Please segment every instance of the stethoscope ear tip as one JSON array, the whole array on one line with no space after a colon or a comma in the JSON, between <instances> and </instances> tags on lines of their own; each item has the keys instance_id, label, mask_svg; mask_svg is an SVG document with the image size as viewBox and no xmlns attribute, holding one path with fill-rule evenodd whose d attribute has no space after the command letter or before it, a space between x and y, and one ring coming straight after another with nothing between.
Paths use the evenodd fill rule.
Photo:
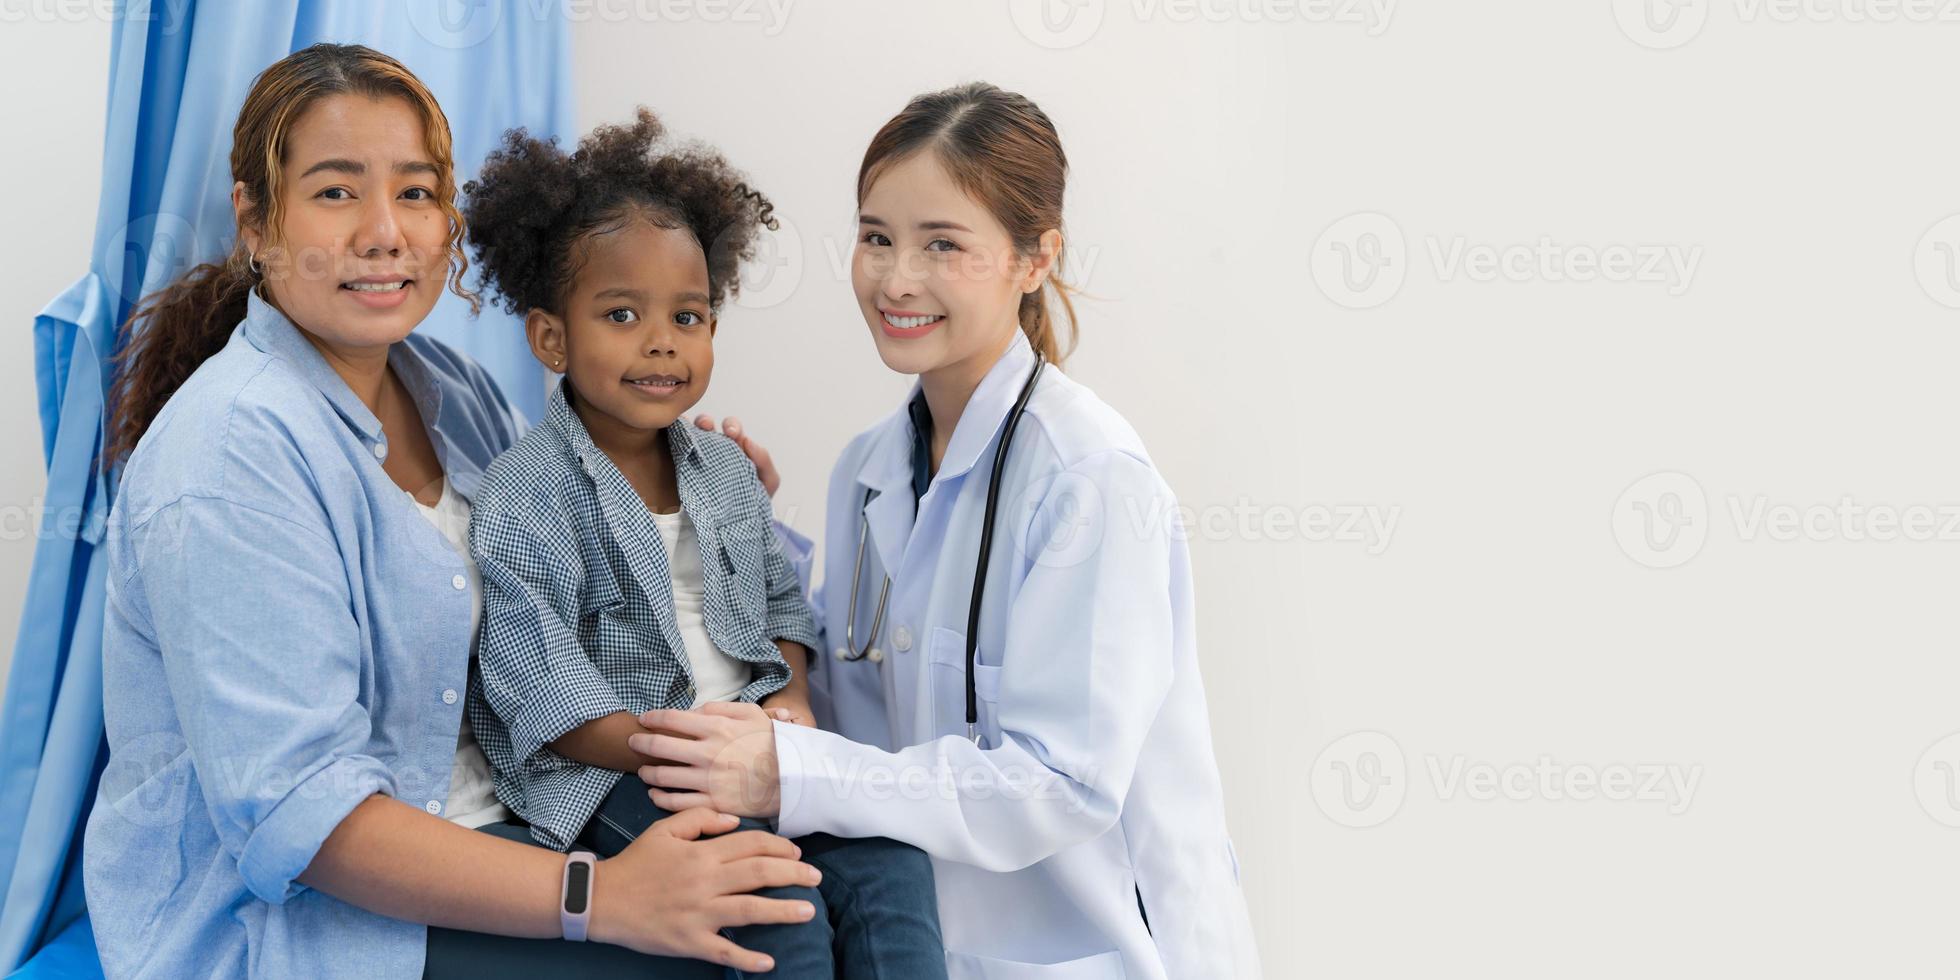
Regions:
<instances>
[{"instance_id":1,"label":"stethoscope ear tip","mask_svg":"<svg viewBox=\"0 0 1960 980\"><path fill-rule=\"evenodd\" d=\"M833 653L834 657L837 661L844 662L849 660L848 650L841 646L834 649Z\"/></svg>"},{"instance_id":2,"label":"stethoscope ear tip","mask_svg":"<svg viewBox=\"0 0 1960 980\"><path fill-rule=\"evenodd\" d=\"M875 647L869 651L868 658L872 663L880 663L884 658L883 651Z\"/></svg>"}]
</instances>

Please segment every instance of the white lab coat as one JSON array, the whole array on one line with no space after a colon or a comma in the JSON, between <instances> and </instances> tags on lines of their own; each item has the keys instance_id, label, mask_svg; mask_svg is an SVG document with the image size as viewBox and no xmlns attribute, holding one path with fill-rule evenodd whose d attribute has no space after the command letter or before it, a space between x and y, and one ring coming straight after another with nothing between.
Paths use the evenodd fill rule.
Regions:
<instances>
[{"instance_id":1,"label":"white lab coat","mask_svg":"<svg viewBox=\"0 0 1960 980\"><path fill-rule=\"evenodd\" d=\"M877 662L812 657L812 702L823 731L776 723L782 794L779 832L888 837L916 845L932 856L950 974L955 978L1251 978L1260 972L1224 814L1197 657L1189 560L1171 495L1132 428L1113 410L1049 364L1013 440L1003 477L975 671L984 748L965 739L965 631L993 448L1034 360L1030 345L1020 333L971 397L914 523L909 423L904 407L850 443L830 478L824 579L815 599L829 652L842 648L861 519L871 530L857 612L859 645L865 644L884 571L895 568ZM860 518L866 488L879 492Z\"/></svg>"}]
</instances>

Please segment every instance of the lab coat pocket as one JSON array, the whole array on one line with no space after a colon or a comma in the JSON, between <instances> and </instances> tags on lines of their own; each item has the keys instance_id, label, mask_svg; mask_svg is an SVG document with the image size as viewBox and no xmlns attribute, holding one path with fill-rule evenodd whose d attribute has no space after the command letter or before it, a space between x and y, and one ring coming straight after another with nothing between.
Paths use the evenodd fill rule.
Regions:
<instances>
[{"instance_id":1,"label":"lab coat pocket","mask_svg":"<svg viewBox=\"0 0 1960 980\"><path fill-rule=\"evenodd\" d=\"M929 679L935 736L952 735L966 737L965 633L937 626L932 631L928 654ZM973 673L982 746L990 749L999 745L998 706L1001 667L977 662Z\"/></svg>"},{"instance_id":2,"label":"lab coat pocket","mask_svg":"<svg viewBox=\"0 0 1960 980\"><path fill-rule=\"evenodd\" d=\"M1107 980L1126 976L1120 951L1112 950L1076 959L1050 963L1034 963L1008 960L949 950L947 956L949 980Z\"/></svg>"}]
</instances>

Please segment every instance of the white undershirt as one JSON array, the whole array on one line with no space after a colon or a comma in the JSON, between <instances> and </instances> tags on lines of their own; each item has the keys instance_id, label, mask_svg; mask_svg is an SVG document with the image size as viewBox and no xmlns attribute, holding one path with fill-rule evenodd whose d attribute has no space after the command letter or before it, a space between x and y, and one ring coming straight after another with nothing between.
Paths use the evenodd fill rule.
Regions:
<instances>
[{"instance_id":1,"label":"white undershirt","mask_svg":"<svg viewBox=\"0 0 1960 980\"><path fill-rule=\"evenodd\" d=\"M668 556L670 577L678 631L682 638L696 693L695 706L711 701L735 701L752 680L751 665L726 654L714 645L707 632L704 616L704 580L697 537L684 512L662 513L649 511L660 533Z\"/></svg>"},{"instance_id":2,"label":"white undershirt","mask_svg":"<svg viewBox=\"0 0 1960 980\"><path fill-rule=\"evenodd\" d=\"M508 819L512 813L495 799L491 767L474 736L466 712L462 718L444 815L450 821L471 829ZM467 537L470 514L469 503L453 492L445 478L438 502L434 507L423 504L405 491L421 512L464 560L466 577L472 602L470 628L472 668L475 660L475 640L481 615L482 597L480 574L469 552Z\"/></svg>"}]
</instances>

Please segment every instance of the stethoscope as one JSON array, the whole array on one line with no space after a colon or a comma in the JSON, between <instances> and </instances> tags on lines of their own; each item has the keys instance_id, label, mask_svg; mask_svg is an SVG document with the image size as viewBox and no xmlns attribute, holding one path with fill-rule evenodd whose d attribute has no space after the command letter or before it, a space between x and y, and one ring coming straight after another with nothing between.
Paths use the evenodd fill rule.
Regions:
<instances>
[{"instance_id":1,"label":"stethoscope","mask_svg":"<svg viewBox=\"0 0 1960 980\"><path fill-rule=\"evenodd\" d=\"M977 694L974 674L980 614L984 592L984 584L990 557L1001 479L1008 449L1045 363L1044 358L1037 351L1035 364L1007 418L1000 442L994 454L984 513L974 581L971 590L965 642L965 693L967 737L979 745ZM855 635L860 583L868 536L868 523L863 512L878 492L867 488L860 506L860 528L845 626L846 646L836 649L836 659L847 662L867 659L876 664L883 660L883 652L874 645L883 625L891 584L889 572L884 575L870 630L870 639L862 648L856 643Z\"/></svg>"}]
</instances>

